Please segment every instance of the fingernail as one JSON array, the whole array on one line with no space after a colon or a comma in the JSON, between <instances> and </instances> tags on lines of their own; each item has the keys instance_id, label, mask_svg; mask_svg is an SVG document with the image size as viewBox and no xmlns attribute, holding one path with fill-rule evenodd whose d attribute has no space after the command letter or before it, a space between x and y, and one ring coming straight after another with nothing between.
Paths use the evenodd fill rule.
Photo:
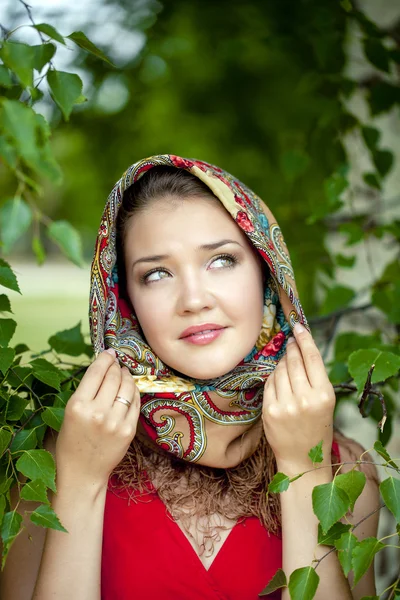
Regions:
<instances>
[{"instance_id":1,"label":"fingernail","mask_svg":"<svg viewBox=\"0 0 400 600\"><path fill-rule=\"evenodd\" d=\"M305 329L300 323L296 323L293 329L295 333L299 334L305 331Z\"/></svg>"},{"instance_id":2,"label":"fingernail","mask_svg":"<svg viewBox=\"0 0 400 600\"><path fill-rule=\"evenodd\" d=\"M292 336L290 336L287 341L287 345L288 344L295 342L295 338Z\"/></svg>"},{"instance_id":3,"label":"fingernail","mask_svg":"<svg viewBox=\"0 0 400 600\"><path fill-rule=\"evenodd\" d=\"M108 353L113 356L116 356L115 350L113 348L109 348L105 351Z\"/></svg>"}]
</instances>

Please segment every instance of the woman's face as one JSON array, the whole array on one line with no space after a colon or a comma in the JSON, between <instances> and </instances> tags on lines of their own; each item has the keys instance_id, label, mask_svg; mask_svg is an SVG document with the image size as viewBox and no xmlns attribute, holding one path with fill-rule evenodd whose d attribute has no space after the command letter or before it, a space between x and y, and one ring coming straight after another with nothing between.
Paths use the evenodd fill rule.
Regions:
<instances>
[{"instance_id":1,"label":"woman's face","mask_svg":"<svg viewBox=\"0 0 400 600\"><path fill-rule=\"evenodd\" d=\"M263 313L263 274L260 260L245 236L222 205L212 199L194 197L183 200L168 198L154 201L147 209L134 215L127 224L125 238L125 257L128 294L148 344L165 364L187 376L198 379L211 379L228 373L248 354L255 344L261 329Z\"/></svg>"}]
</instances>

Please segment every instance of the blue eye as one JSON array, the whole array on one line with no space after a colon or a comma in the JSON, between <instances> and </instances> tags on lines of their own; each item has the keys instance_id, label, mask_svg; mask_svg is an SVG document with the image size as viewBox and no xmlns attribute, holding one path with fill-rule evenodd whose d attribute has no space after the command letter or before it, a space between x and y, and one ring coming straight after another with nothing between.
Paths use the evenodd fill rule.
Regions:
<instances>
[{"instance_id":1,"label":"blue eye","mask_svg":"<svg viewBox=\"0 0 400 600\"><path fill-rule=\"evenodd\" d=\"M238 261L236 257L232 255L228 254L224 254L217 257L213 260L211 264L211 268L232 268Z\"/></svg>"},{"instance_id":2,"label":"blue eye","mask_svg":"<svg viewBox=\"0 0 400 600\"><path fill-rule=\"evenodd\" d=\"M141 277L141 281L144 283L149 283L163 279L169 276L169 273L163 269L154 269Z\"/></svg>"}]
</instances>

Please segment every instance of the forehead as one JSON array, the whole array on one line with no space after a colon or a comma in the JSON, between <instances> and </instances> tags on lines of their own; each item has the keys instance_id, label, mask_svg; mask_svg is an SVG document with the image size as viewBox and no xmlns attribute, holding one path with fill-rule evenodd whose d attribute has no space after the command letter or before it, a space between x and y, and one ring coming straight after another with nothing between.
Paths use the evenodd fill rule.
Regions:
<instances>
[{"instance_id":1,"label":"forehead","mask_svg":"<svg viewBox=\"0 0 400 600\"><path fill-rule=\"evenodd\" d=\"M150 206L131 217L127 224L125 237L126 249L132 252L145 250L145 248L171 246L178 242L187 246L197 247L202 244L211 243L227 237L241 243L245 241L249 244L247 238L221 203L217 199L211 198L190 197L183 199L169 197L153 201Z\"/></svg>"}]
</instances>

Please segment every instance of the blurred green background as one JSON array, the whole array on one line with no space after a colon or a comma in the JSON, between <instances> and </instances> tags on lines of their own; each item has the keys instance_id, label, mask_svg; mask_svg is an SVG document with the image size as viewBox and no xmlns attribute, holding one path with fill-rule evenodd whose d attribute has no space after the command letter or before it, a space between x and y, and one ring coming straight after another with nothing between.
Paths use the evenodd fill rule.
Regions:
<instances>
[{"instance_id":1,"label":"blurred green background","mask_svg":"<svg viewBox=\"0 0 400 600\"><path fill-rule=\"evenodd\" d=\"M362 22L349 18L347 2L314 0L262 2L156 0L83 0L79 2L32 0L31 7L35 22L49 22L65 35L80 28L114 60L114 68L84 52L58 47L55 67L80 74L88 101L76 107L69 123L65 123L47 95L34 106L50 120L54 129L52 147L65 175L61 186L46 183L39 205L52 219L67 219L82 233L86 260L89 265L96 232L105 200L115 181L132 162L152 154L166 152L202 159L222 166L254 189L267 202L280 224L290 249L303 306L310 317L318 313L328 281L345 282L350 273L334 262L328 248L344 255L349 253L338 224L354 219L374 192L362 182L362 172L368 169L368 152L353 129L358 121L379 128L383 144L400 158L400 132L396 109L387 110L377 101L370 103L377 70L364 54ZM51 241L44 241L51 260L38 269L33 263L27 235L14 250L9 260L18 273L23 296L12 299L19 325L14 340L27 342L35 350L42 350L50 333L81 321L87 333L88 266L83 271L66 264ZM361 289L380 274L390 252L390 242L369 240L350 249L357 254L357 269L351 271L351 285ZM389 32L399 24L400 8L397 0L373 0L358 3L364 14ZM392 169L384 182L376 209L381 223L389 222L398 211L399 169ZM329 187L332 174L343 169L352 185L342 212L330 218L329 211L337 208ZM26 9L20 2L5 0L0 8L0 21L8 30L27 23ZM0 164L0 182L4 196L14 194L15 181ZM21 27L15 38L32 43L37 32ZM308 215L319 211L328 218L311 223Z\"/></svg>"},{"instance_id":2,"label":"blurred green background","mask_svg":"<svg viewBox=\"0 0 400 600\"><path fill-rule=\"evenodd\" d=\"M300 296L307 316L314 320L356 300L358 305L371 302L371 289L382 290L380 278L387 264L398 256L400 223L400 86L400 4L398 0L254 0L243 1L211 0L30 0L31 12L36 23L48 22L65 35L80 29L112 59L114 67L76 48L59 46L54 60L56 69L80 74L88 101L75 107L69 123L64 123L43 82L44 98L33 106L52 123L52 149L65 175L61 186L43 181L44 190L37 202L44 214L55 220L68 219L82 234L86 266L81 269L63 259L57 247L41 233L49 259L39 268L33 260L30 235L24 235L7 259L17 274L22 294L9 293L17 327L12 343L25 342L36 353L46 348L48 336L81 322L84 334L88 332L89 267L99 220L109 191L130 164L151 154L168 153L201 159L219 165L250 186L267 203L278 220L290 250ZM328 330L320 320L318 332L329 341L340 332L382 332L383 342L390 343L400 332L398 320L384 321L382 311L388 315L390 307L376 305L380 310L350 313ZM342 402L336 420L346 434L354 436L368 448L376 435L376 423L372 419L361 422L355 403ZM2 0L0 10L2 33L29 23L25 6L16 0ZM392 154L391 162L377 163L361 133L362 127L375 127L379 134L379 148ZM16 193L15 177L0 161L0 183L3 199ZM22 26L12 39L39 44L36 31ZM389 573L390 554L380 559L379 572ZM394 456L398 456L399 444L394 435L391 442ZM347 286L356 294L350 298L341 286ZM379 176L378 185L368 176L372 172ZM389 289L387 300L400 293ZM324 359L331 358L332 344ZM389 526L383 520L382 535Z\"/></svg>"}]
</instances>

